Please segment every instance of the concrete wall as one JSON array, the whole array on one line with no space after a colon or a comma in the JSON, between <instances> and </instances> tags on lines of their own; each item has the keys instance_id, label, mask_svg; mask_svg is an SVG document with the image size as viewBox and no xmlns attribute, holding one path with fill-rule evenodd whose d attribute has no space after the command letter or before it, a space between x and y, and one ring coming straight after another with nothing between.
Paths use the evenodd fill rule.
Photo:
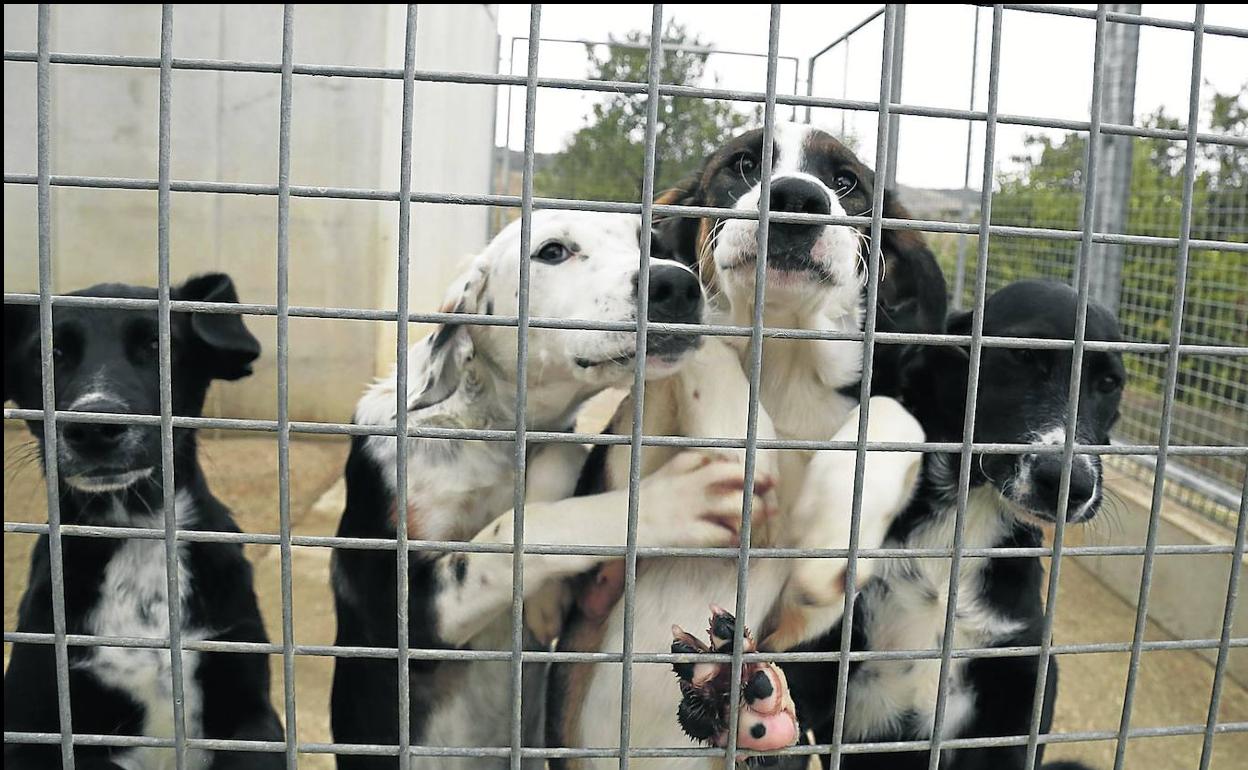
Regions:
<instances>
[{"instance_id":1,"label":"concrete wall","mask_svg":"<svg viewBox=\"0 0 1248 770\"><path fill-rule=\"evenodd\" d=\"M402 81L295 76L291 140L291 184L397 190ZM174 70L172 109L172 178L274 184L277 180L279 75ZM158 71L152 69L53 65L52 173L154 179L157 174ZM398 204L294 198L290 210L290 300L291 304L394 309ZM156 276L156 192L53 188L54 289L62 293L106 280L154 285ZM177 193L171 205L171 270L175 281L208 269L230 272L245 302L276 303L276 197ZM293 420L347 420L364 382L388 369L394 358L392 324L310 319L291 319L290 409ZM413 188L428 192L488 192L495 98L493 86L417 83L415 94ZM299 5L295 13L295 62L402 68L406 11L398 5ZM281 55L281 5L178 5L174 19L174 57L278 62ZM462 257L480 249L486 236L486 209L461 206L413 206L411 309L435 310ZM52 51L159 56L159 5L57 5L53 7ZM494 5L420 5L418 16L417 67L422 69L496 71L496 15ZM9 174L35 172L35 65L4 63L4 171ZM209 413L237 417L272 417L275 409L275 318L249 317L247 323L266 348L253 378L214 388ZM34 186L5 186L4 280L6 292L37 290ZM35 5L4 6L5 50L35 50Z\"/></svg>"}]
</instances>

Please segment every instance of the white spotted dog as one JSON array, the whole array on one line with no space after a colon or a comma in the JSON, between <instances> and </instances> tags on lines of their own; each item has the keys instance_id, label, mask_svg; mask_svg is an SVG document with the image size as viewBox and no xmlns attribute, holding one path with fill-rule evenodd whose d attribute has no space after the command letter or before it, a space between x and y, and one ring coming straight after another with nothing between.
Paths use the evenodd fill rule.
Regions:
<instances>
[{"instance_id":1,"label":"white spotted dog","mask_svg":"<svg viewBox=\"0 0 1248 770\"><path fill-rule=\"evenodd\" d=\"M70 634L145 640L151 646L68 646L72 728L76 734L174 739L174 679L170 649L161 648L176 630L184 641L268 643L248 564L240 543L180 541L176 551L181 628L171 628L165 545L163 539L61 536L66 631ZM57 411L152 415L160 413L157 310L57 306L52 315L55 403ZM161 432L157 425L60 422L56 429L60 518L64 524L110 527L164 528ZM183 650L181 657L185 736L194 739L281 741L285 732L271 704L269 658L263 653ZM171 312L172 414L199 417L212 380L235 380L249 375L261 348L237 314ZM9 742L10 732L56 733L61 730L55 652L52 644L14 643L4 681L5 770L42 770L61 766L60 745ZM198 460L195 430L173 429L173 506L178 530L239 533L230 510L212 494ZM39 315L37 307L5 304L4 397L25 409L42 408ZM18 632L50 635L53 631L53 569L48 535L41 535L34 546L28 582L18 610ZM75 744L74 767L90 770L171 770L177 764L173 748ZM186 767L198 770L253 770L284 766L280 752L191 749L186 752ZM239 302L232 280L216 272L194 277L170 290L173 300ZM101 284L73 294L88 297L156 300L157 289L119 284ZM45 454L43 422L28 422Z\"/></svg>"},{"instance_id":2,"label":"white spotted dog","mask_svg":"<svg viewBox=\"0 0 1248 770\"><path fill-rule=\"evenodd\" d=\"M740 748L767 751L786 748L830 715L827 681L797 681L776 665L753 664L744 668L740 723L728 726L728 666L717 664L678 665L679 688L667 666L638 664L633 667L631 738L633 747L688 747L690 737L720 747L735 730ZM772 222L767 253L765 326L850 332L863 326L866 247L859 231L848 226ZM764 338L759 436L799 440L856 440L863 361L862 342ZM735 606L737 561L699 558L660 558L638 562L633 639L637 653L729 650L735 619L720 607ZM759 451L760 468L775 467L779 513L755 522L752 546L844 548L849 544L855 457L854 451ZM844 559L755 559L750 562L746 622L748 648L783 652L824 637L842 618L846 586ZM647 389L644 433L741 438L745 433L749 389L743 370L749 346L739 338L731 345L706 343L702 361ZM869 213L873 174L835 139L808 126L776 125L771 192L771 211L844 215ZM758 223L747 219L672 219L658 228L664 249L698 266L702 283L718 298L719 321L748 327L753 317ZM616 665L555 664L550 685L548 724L551 745L600 748L618 746L622 670ZM757 211L760 197L762 131L752 131L732 140L709 158L696 178L660 198L663 202ZM916 331L933 316L943 320L944 284L934 260L914 235L901 243L885 239L891 284L880 300ZM878 547L894 517L908 503L922 458L915 452L869 452L866 460L859 546ZM624 603L616 603L618 570L602 569L560 639L561 650L619 652L623 641ZM872 397L867 440L921 442L925 436L916 420L892 398ZM620 488L628 478L629 448L596 449L582 480L581 492ZM707 768L723 764L720 756L631 762L673 768ZM705 621L708 603L713 605L709 647L681 628L696 629ZM633 405L626 401L611 428L615 432L629 432ZM663 463L665 452L653 447L644 454L643 473ZM880 568L878 560L858 561L858 580L863 581ZM607 766L614 759L553 762L568 767ZM896 371L881 372L880 382L896 383ZM876 367L892 367L894 359L877 357Z\"/></svg>"},{"instance_id":3,"label":"white spotted dog","mask_svg":"<svg viewBox=\"0 0 1248 770\"><path fill-rule=\"evenodd\" d=\"M393 539L401 525L411 539L511 544L514 467L513 442L410 438L406 444L408 475L405 511L396 511L396 440L377 436L355 438L346 467L347 499L339 536ZM533 316L617 322L632 322L637 315L640 220L636 216L571 212L536 212L532 219L531 252L520 254L520 222L507 226L474 261L450 292L448 311L517 316L520 260L530 260L529 308ZM446 324L413 346L408 362L408 426L508 430L515 428L517 336L514 327ZM441 553L415 550L409 563L409 643L412 648L509 650L511 645L512 558L509 553ZM428 660L416 656L410 666L411 744L451 747L506 747L512 738L508 662ZM579 406L603 389L631 383L636 354L634 331L529 330L526 424L533 431L570 431ZM668 546L724 545L736 539L744 468L736 458L686 451L641 485L639 543ZM577 444L533 444L527 457L525 540L540 544L625 545L628 495L626 491L570 500L585 453ZM397 640L395 552L336 548L332 572L339 646L394 648ZM330 711L337 743L398 744L399 694L393 659L337 658ZM545 649L563 617L564 578L596 567L604 559L586 556L525 556L523 592L527 600L526 649ZM648 319L658 322L700 322L704 301L696 276L684 265L657 259L649 267ZM676 371L699 347L697 337L655 333L648 336L647 373L658 378ZM524 745L541 747L545 665L531 664L524 668ZM390 427L396 419L396 379L392 376L370 387L356 407L357 424ZM337 758L341 768L396 767L396 757L343 754ZM447 767L458 761L447 757L413 757L413 767ZM508 760L475 759L464 766L503 767Z\"/></svg>"},{"instance_id":4,"label":"white spotted dog","mask_svg":"<svg viewBox=\"0 0 1248 770\"><path fill-rule=\"evenodd\" d=\"M1020 455L972 454L964 521L964 548L1023 548L1044 545L1043 530L1062 515L1070 525L1085 522L1097 515L1103 495L1100 458L1093 454L1076 454L1072 462L1067 509L1059 509L1061 454L1035 452ZM985 347L981 356L973 440L983 443L1029 444L1052 449L1065 443L1072 358L1070 350ZM962 558L952 642L955 648L1034 646L1040 644L1044 612L1042 597L1044 570L1038 557ZM950 572L949 558L891 559L858 598L853 648L877 651L940 649L944 639ZM844 740L880 742L927 739L933 734L940 661L932 658L910 661L871 660L860 663L849 673ZM947 699L941 736L944 740L1027 735L1030 729L1039 664L1038 656L954 658L946 683ZM966 346L930 346L915 353L905 369L903 396L934 442L962 442L970 362ZM986 299L982 332L988 336L1072 340L1078 296L1069 286L1041 281L1021 281L1007 286ZM918 492L888 532L887 548L953 548L960 461L959 454L927 455ZM1118 410L1126 375L1119 352L1085 351L1078 400L1077 441L1086 444L1107 444ZM941 770L1023 770L1026 766L1026 745L944 750ZM855 770L917 770L928 767L929 751L846 755L841 766ZM1087 311L1086 340L1119 341L1116 321L1107 310L1091 304ZM1056 660L1050 657L1040 731L1049 731L1057 688ZM949 333L969 334L971 313L958 313L949 319ZM1082 764L1045 765L1046 770L1077 770ZM821 730L821 743L832 736Z\"/></svg>"}]
</instances>

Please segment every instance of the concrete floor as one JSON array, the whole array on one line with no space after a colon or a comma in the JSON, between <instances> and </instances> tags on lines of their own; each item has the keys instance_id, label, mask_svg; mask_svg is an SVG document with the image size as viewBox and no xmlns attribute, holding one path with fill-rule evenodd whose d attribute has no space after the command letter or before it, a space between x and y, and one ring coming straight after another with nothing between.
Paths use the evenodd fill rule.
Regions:
<instances>
[{"instance_id":1,"label":"concrete floor","mask_svg":"<svg viewBox=\"0 0 1248 770\"><path fill-rule=\"evenodd\" d=\"M277 531L276 443L270 437L236 436L204 438L202 458L214 492L232 507L243 530L254 532ZM1144 727L1204 723L1213 674L1209 663L1191 651L1148 652L1142 657L1132 727ZM1063 655L1055 732L1112 731L1118 728L1129 656L1125 653ZM1131 640L1135 612L1074 559L1064 561L1060 584L1055 640L1064 644ZM338 440L298 440L291 443L291 517L295 534L332 535L342 506L333 487L340 475L347 444ZM329 550L320 548L295 548L292 555L295 637L300 644L332 644L334 621L328 582ZM38 462L25 431L4 430L4 517L6 521L45 521L42 481ZM332 660L300 657L296 661L296 697L300 742L329 742L327 706ZM1129 745L1125 767L1144 770L1187 770L1198 765L1201 735L1132 740ZM256 568L257 589L272 639L281 640L280 561L277 546L253 545L247 551ZM4 629L15 628L16 607L25 583L31 536L4 534ZM1112 767L1114 741L1053 746L1045 759L1080 759L1097 768ZM1221 770L1243 767L1248 751L1248 732L1218 735L1212 767ZM1218 720L1225 722L1248 722L1248 690L1227 679ZM273 692L279 713L283 713L280 655L273 658ZM329 756L308 755L301 758L301 767L332 768ZM1147 639L1169 638L1161 628L1150 624Z\"/></svg>"}]
</instances>

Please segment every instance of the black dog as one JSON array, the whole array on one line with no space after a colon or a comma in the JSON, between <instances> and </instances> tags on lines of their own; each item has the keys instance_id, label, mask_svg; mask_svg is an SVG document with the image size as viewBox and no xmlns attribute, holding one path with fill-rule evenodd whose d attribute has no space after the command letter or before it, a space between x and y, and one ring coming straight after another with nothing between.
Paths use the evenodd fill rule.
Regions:
<instances>
[{"instance_id":1,"label":"black dog","mask_svg":"<svg viewBox=\"0 0 1248 770\"><path fill-rule=\"evenodd\" d=\"M56 410L159 414L156 311L56 307L53 316ZM60 509L62 523L161 528L163 498L159 427L66 422L57 425ZM67 633L163 640L169 636L168 598L163 540L67 537L62 540ZM161 649L71 646L69 652L72 729L76 733L172 738L173 706L169 651ZM281 741L285 733L270 703L269 665L265 654L183 651L185 720L188 737ZM182 639L267 642L252 583L252 571L239 544L182 543L179 548ZM236 314L174 313L171 317L173 414L199 416L211 380L247 377L261 347ZM3 690L5 731L60 732L53 645L15 643ZM194 430L174 429L175 510L179 529L238 533L228 509L210 493L198 462ZM38 308L5 305L4 397L27 409L42 408ZM20 632L52 633L52 576L47 535L38 539L17 626ZM74 755L77 768L156 768L172 763L172 749L77 746ZM222 769L282 767L280 753L191 751L194 766ZM225 274L207 274L172 289L173 299L238 302L234 285ZM5 743L5 768L50 768L59 765L59 745ZM105 283L77 293L82 296L155 299L156 289ZM42 421L28 423L44 452Z\"/></svg>"},{"instance_id":2,"label":"black dog","mask_svg":"<svg viewBox=\"0 0 1248 770\"><path fill-rule=\"evenodd\" d=\"M974 437L977 442L1021 443L1052 447L1064 443L1072 353L1067 350L984 347L981 360ZM970 489L965 510L965 548L1042 546L1042 527L1059 517L1060 454L974 454L971 459ZM958 648L1038 646L1042 634L1044 573L1039 557L963 558L953 644ZM949 580L948 559L887 559L876 578L865 585L855 608L853 649L875 650L923 649L942 646ZM845 741L864 742L928 739L932 732L940 661L869 661L853 665L846 703ZM1040 659L1033 656L953 660L942 737L948 739L1028 734ZM961 442L969 371L966 347L917 348L906 368L904 401L923 425L930 442ZM997 291L985 304L983 332L991 336L1071 340L1076 323L1076 293L1063 284L1022 280ZM960 458L957 454L928 454L916 498L891 526L885 547L952 548ZM1117 418L1126 375L1119 352L1084 351L1078 404L1077 441L1086 444L1106 444ZM797 664L785 667L803 725L814 729L819 743L830 742L834 698L825 683L834 681L835 664ZM1103 495L1100 457L1078 453L1072 465L1066 522L1090 521L1098 512ZM949 770L1021 770L1025 764L1025 745L948 751L940 766ZM912 753L858 754L844 757L843 768L926 768L928 751ZM1086 340L1120 341L1117 322L1105 308L1088 306ZM1056 661L1050 657L1041 732L1051 727L1057 681ZM970 334L971 314L962 312L949 318L948 333ZM840 627L806 649L839 649Z\"/></svg>"}]
</instances>

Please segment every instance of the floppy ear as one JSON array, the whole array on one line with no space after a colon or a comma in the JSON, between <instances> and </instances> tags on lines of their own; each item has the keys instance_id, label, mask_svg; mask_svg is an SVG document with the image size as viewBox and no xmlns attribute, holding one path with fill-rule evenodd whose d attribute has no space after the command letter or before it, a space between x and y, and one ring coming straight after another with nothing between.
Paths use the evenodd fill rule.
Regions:
<instances>
[{"instance_id":1,"label":"floppy ear","mask_svg":"<svg viewBox=\"0 0 1248 770\"><path fill-rule=\"evenodd\" d=\"M923 425L931 440L952 439L961 436L970 360L968 349L962 345L916 345L907 347L901 369L901 400ZM950 316L946 331L950 334L970 334L971 312L959 312Z\"/></svg>"},{"instance_id":2,"label":"floppy ear","mask_svg":"<svg viewBox=\"0 0 1248 770\"><path fill-rule=\"evenodd\" d=\"M882 256L885 262L882 282L879 291L879 322L890 331L910 333L939 333L944 329L947 306L947 289L943 273L935 257L918 231L884 229L882 239ZM885 190L883 216L887 218L908 219L912 218L893 192Z\"/></svg>"},{"instance_id":3,"label":"floppy ear","mask_svg":"<svg viewBox=\"0 0 1248 770\"><path fill-rule=\"evenodd\" d=\"M463 368L474 357L475 347L467 324L453 324L440 324L421 344L427 345L424 383L414 383L409 390L409 409L417 410L433 406L449 399L459 388L463 380ZM492 304L486 297L488 271L485 263L477 261L453 283L439 312L469 314L492 313Z\"/></svg>"},{"instance_id":4,"label":"floppy ear","mask_svg":"<svg viewBox=\"0 0 1248 770\"><path fill-rule=\"evenodd\" d=\"M23 372L23 367L29 365L23 358L23 349L38 323L38 307L31 305L18 305L4 304L4 401L16 399L23 374L29 377L30 371ZM38 378L38 368L34 374Z\"/></svg>"},{"instance_id":5,"label":"floppy ear","mask_svg":"<svg viewBox=\"0 0 1248 770\"><path fill-rule=\"evenodd\" d=\"M261 353L260 343L247 329L240 315L198 312L189 314L189 328L195 344L203 355L204 368L211 378L230 380L240 379L252 373L251 364ZM209 273L190 278L171 292L179 300L238 303L239 299L232 279L224 273Z\"/></svg>"},{"instance_id":6,"label":"floppy ear","mask_svg":"<svg viewBox=\"0 0 1248 770\"><path fill-rule=\"evenodd\" d=\"M698 232L700 219L675 215L665 214L656 218L653 229L654 245L667 258L681 262L696 270L698 259ZM654 202L661 205L697 205L700 194L699 176L695 176L681 181L675 186L660 193Z\"/></svg>"}]
</instances>

